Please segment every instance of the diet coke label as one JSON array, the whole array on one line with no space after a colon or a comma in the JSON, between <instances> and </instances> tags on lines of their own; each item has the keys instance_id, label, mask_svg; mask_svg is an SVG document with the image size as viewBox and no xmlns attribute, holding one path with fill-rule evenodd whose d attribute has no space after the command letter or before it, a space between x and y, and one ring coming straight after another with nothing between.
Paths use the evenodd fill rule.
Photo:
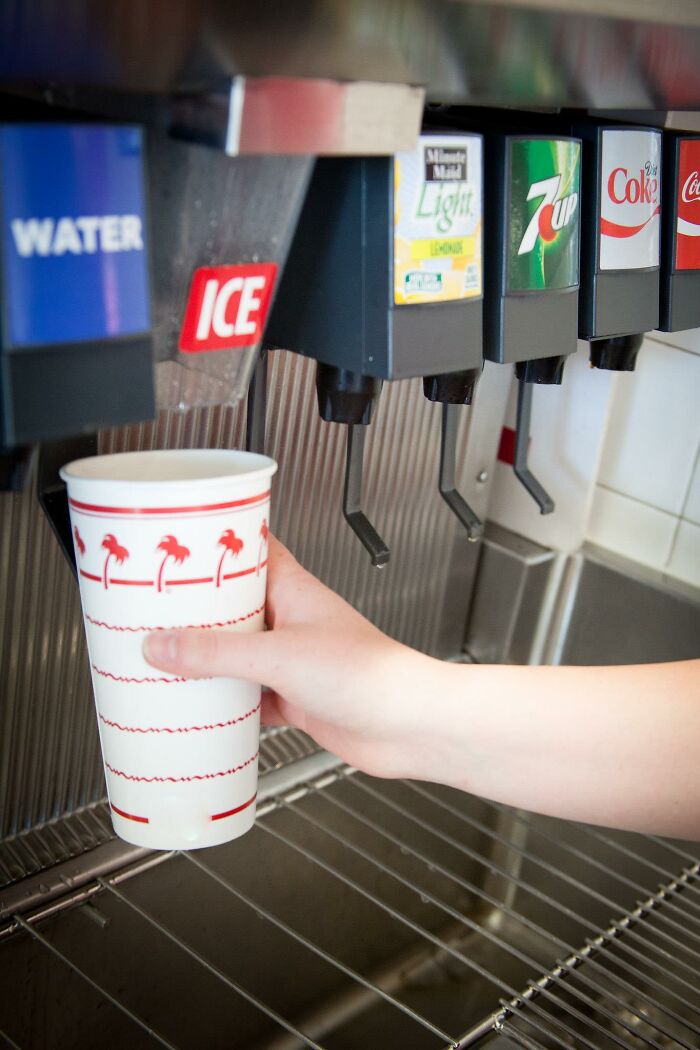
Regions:
<instances>
[{"instance_id":1,"label":"diet coke label","mask_svg":"<svg viewBox=\"0 0 700 1050\"><path fill-rule=\"evenodd\" d=\"M687 270L700 269L700 138L682 139L679 145L677 191L677 207L675 265L675 270Z\"/></svg>"},{"instance_id":2,"label":"diet coke label","mask_svg":"<svg viewBox=\"0 0 700 1050\"><path fill-rule=\"evenodd\" d=\"M661 202L661 134L655 131L610 129L602 131L600 240L599 261L600 270L629 270L657 267L659 263L660 214Z\"/></svg>"}]
</instances>

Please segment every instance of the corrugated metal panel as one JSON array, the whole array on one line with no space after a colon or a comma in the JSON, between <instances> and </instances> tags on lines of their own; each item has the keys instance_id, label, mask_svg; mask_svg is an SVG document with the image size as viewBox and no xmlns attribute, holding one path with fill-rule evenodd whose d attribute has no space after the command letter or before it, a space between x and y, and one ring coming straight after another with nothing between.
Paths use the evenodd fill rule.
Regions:
<instances>
[{"instance_id":1,"label":"corrugated metal panel","mask_svg":"<svg viewBox=\"0 0 700 1050\"><path fill-rule=\"evenodd\" d=\"M316 407L313 363L286 353L276 353L271 364L267 447L281 465L275 484L273 526L302 562L392 635L413 646L436 653L454 649L466 614L469 590L461 583L455 595L454 550L464 537L436 491L439 434L439 409L425 401L419 380L386 385L367 445L366 510L393 550L390 565L378 573L343 519L340 507L346 435L341 427L320 422ZM0 838L14 835L102 798L104 790L76 587L31 491L0 495L0 798ZM114 430L102 436L101 451L165 447L243 446L245 409L238 407L163 413L155 423Z\"/></svg>"}]
</instances>

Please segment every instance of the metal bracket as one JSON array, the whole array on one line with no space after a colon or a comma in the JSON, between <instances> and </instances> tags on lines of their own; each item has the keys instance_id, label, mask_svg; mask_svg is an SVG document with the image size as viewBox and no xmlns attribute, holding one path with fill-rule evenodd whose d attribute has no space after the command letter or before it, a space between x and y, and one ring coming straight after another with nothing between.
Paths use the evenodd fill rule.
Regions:
<instances>
[{"instance_id":1,"label":"metal bracket","mask_svg":"<svg viewBox=\"0 0 700 1050\"><path fill-rule=\"evenodd\" d=\"M267 349L261 346L250 383L247 398L246 435L246 451L264 454L265 446L266 413L267 405Z\"/></svg>"},{"instance_id":2,"label":"metal bracket","mask_svg":"<svg viewBox=\"0 0 700 1050\"><path fill-rule=\"evenodd\" d=\"M361 508L362 484L365 429L364 425L347 425L347 436L346 470L342 508L344 517L370 555L373 566L380 568L388 563L390 555L389 549L374 528Z\"/></svg>"},{"instance_id":3,"label":"metal bracket","mask_svg":"<svg viewBox=\"0 0 700 1050\"><path fill-rule=\"evenodd\" d=\"M514 461L513 466L517 477L538 505L541 514L550 514L555 508L555 503L529 469L527 463L533 388L531 383L518 380L518 390L516 428Z\"/></svg>"},{"instance_id":4,"label":"metal bracket","mask_svg":"<svg viewBox=\"0 0 700 1050\"><path fill-rule=\"evenodd\" d=\"M439 488L440 494L466 530L469 541L475 541L482 536L484 527L482 522L457 490L455 484L456 449L460 406L453 404L444 403L442 407L440 460L439 471Z\"/></svg>"},{"instance_id":5,"label":"metal bracket","mask_svg":"<svg viewBox=\"0 0 700 1050\"><path fill-rule=\"evenodd\" d=\"M39 447L37 462L37 485L36 492L39 503L76 578L77 570L68 504L67 489L59 474L59 469L70 461L95 455L98 451L96 433L58 441L42 443Z\"/></svg>"}]
</instances>

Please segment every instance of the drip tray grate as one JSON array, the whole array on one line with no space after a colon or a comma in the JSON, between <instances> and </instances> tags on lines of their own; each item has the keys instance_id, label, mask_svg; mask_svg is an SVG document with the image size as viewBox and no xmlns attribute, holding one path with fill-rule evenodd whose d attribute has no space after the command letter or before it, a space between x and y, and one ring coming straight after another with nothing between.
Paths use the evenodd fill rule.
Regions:
<instances>
[{"instance_id":1,"label":"drip tray grate","mask_svg":"<svg viewBox=\"0 0 700 1050\"><path fill-rule=\"evenodd\" d=\"M0 841L0 889L59 864L81 856L115 839L106 798L102 799L59 818L34 827ZM322 751L306 734L294 729L281 727L263 729L261 735L259 770L261 779Z\"/></svg>"},{"instance_id":2,"label":"drip tray grate","mask_svg":"<svg viewBox=\"0 0 700 1050\"><path fill-rule=\"evenodd\" d=\"M224 1046L260 1050L286 1050L306 1046L337 1050L399 1046L406 1050L472 1046L482 1041L533 1048L697 1050L700 1043L700 858L693 847L646 836L612 832L535 816L431 785L375 780L343 766L264 800L256 828L238 842L202 852L146 855L117 871L97 875L55 901L11 917L0 934L0 971L6 993L0 1000L0 1042L22 1050L63 1045L137 1048L158 1045L186 1050ZM42 1019L37 1031L34 996L40 991Z\"/></svg>"}]
</instances>

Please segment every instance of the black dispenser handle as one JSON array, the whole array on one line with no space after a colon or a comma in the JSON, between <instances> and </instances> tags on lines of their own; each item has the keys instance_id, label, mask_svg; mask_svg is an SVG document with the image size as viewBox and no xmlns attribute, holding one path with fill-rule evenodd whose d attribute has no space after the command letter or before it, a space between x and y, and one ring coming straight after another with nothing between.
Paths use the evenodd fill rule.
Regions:
<instances>
[{"instance_id":1,"label":"black dispenser handle","mask_svg":"<svg viewBox=\"0 0 700 1050\"><path fill-rule=\"evenodd\" d=\"M266 347L261 347L258 356L248 390L247 401L246 430L246 451L265 454L265 440L267 397L267 351Z\"/></svg>"},{"instance_id":2,"label":"black dispenser handle","mask_svg":"<svg viewBox=\"0 0 700 1050\"><path fill-rule=\"evenodd\" d=\"M532 383L519 378L518 383L517 413L514 460L513 466L516 476L537 503L541 514L550 514L555 508L555 503L529 469L527 463L533 388Z\"/></svg>"},{"instance_id":3,"label":"black dispenser handle","mask_svg":"<svg viewBox=\"0 0 700 1050\"><path fill-rule=\"evenodd\" d=\"M456 450L459 420L459 406L471 404L475 388L481 374L483 366L460 372L424 377L423 383L424 393L428 400L442 404L440 459L438 485L440 494L466 530L469 541L475 541L483 535L483 523L457 490L455 482L456 464Z\"/></svg>"},{"instance_id":4,"label":"black dispenser handle","mask_svg":"<svg viewBox=\"0 0 700 1050\"><path fill-rule=\"evenodd\" d=\"M318 362L316 380L319 414L327 422L343 423L347 428L346 467L342 506L343 514L347 522L370 555L373 566L380 568L387 564L390 554L389 549L372 525L362 509L362 486L365 434L366 428L370 423L374 406L381 392L382 380L349 370Z\"/></svg>"},{"instance_id":5,"label":"black dispenser handle","mask_svg":"<svg viewBox=\"0 0 700 1050\"><path fill-rule=\"evenodd\" d=\"M444 500L466 530L469 541L475 541L482 536L484 528L483 523L457 490L455 482L456 448L459 419L459 407L453 404L443 403L442 408L440 459L439 472L439 491Z\"/></svg>"},{"instance_id":6,"label":"black dispenser handle","mask_svg":"<svg viewBox=\"0 0 700 1050\"><path fill-rule=\"evenodd\" d=\"M388 563L390 555L389 549L366 516L361 506L364 447L366 431L364 424L349 424L347 430L346 470L342 507L343 515L351 528L370 555L372 564L375 568L381 568Z\"/></svg>"},{"instance_id":7,"label":"black dispenser handle","mask_svg":"<svg viewBox=\"0 0 700 1050\"><path fill-rule=\"evenodd\" d=\"M59 474L60 467L73 460L98 455L97 434L92 434L58 441L42 443L39 447L37 462L36 492L39 503L76 578L77 570L68 503L67 489Z\"/></svg>"}]
</instances>

